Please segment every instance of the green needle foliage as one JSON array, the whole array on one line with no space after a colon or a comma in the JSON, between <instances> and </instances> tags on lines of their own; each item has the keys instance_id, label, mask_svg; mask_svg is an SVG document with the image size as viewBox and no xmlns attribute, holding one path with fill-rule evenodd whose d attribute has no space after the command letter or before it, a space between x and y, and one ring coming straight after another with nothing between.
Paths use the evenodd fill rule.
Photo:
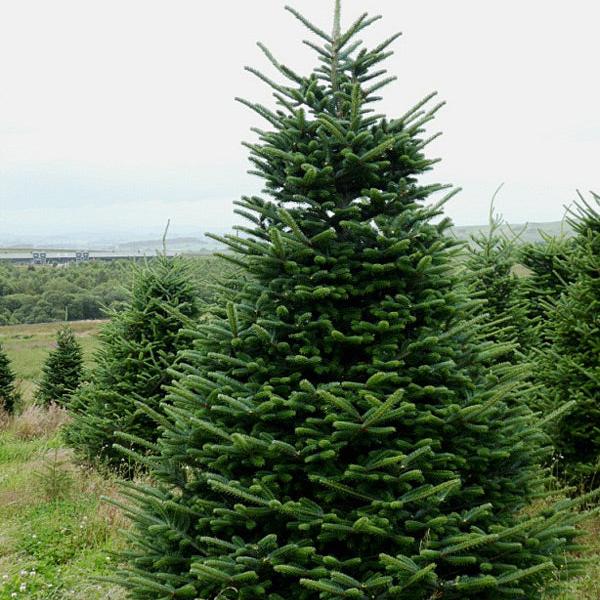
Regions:
<instances>
[{"instance_id":1,"label":"green needle foliage","mask_svg":"<svg viewBox=\"0 0 600 600\"><path fill-rule=\"evenodd\" d=\"M340 28L338 0L332 36L289 9L322 43L307 42L317 53L321 65L306 78L288 69L263 48L267 58L288 83L281 84L252 69L274 89L278 109L247 103L269 123L249 149L256 173L265 179L265 196L244 198L237 205L249 224L223 240L249 277L222 316L216 315L200 328L194 349L183 352L161 422L164 431L155 456L143 457L157 486L127 486L133 527L127 569L115 576L137 599L198 598L282 600L385 599L542 598L543 582L578 571L568 552L575 547L576 501L565 501L540 513L524 510L544 488L543 462L551 449L526 403L514 401L525 392L515 367L497 360L507 350L482 340L471 316L476 306L468 299L454 268L461 248L446 234L449 219L436 220L442 203L429 207L423 202L444 185L419 185L416 178L435 162L424 157L424 129L440 105L426 109L428 97L398 119L388 120L372 111L380 89L391 81L380 68L396 35L370 50L363 49L357 36L376 19L363 15L344 32Z\"/></svg>"},{"instance_id":2,"label":"green needle foliage","mask_svg":"<svg viewBox=\"0 0 600 600\"><path fill-rule=\"evenodd\" d=\"M573 279L573 273L570 260L574 250L574 244L573 239L562 235L555 237L540 231L543 241L534 243L528 243L521 246L519 254L519 262L530 271L528 276L524 278L522 288L522 295L524 307L529 323L529 334L534 344L539 347L545 344L545 330L549 317L549 307L558 300L567 286Z\"/></svg>"},{"instance_id":3,"label":"green needle foliage","mask_svg":"<svg viewBox=\"0 0 600 600\"><path fill-rule=\"evenodd\" d=\"M80 384L83 370L83 361L81 345L77 342L74 333L70 327L64 326L57 333L56 347L50 352L42 368L42 376L36 394L37 401L45 405L54 403L67 407L73 394Z\"/></svg>"},{"instance_id":4,"label":"green needle foliage","mask_svg":"<svg viewBox=\"0 0 600 600\"><path fill-rule=\"evenodd\" d=\"M528 323L525 308L522 301L521 288L521 281L514 273L517 255L516 238L510 239L501 233L503 222L502 217L494 212L494 205L492 200L488 229L486 233L481 232L471 237L471 243L468 247L466 266L472 278L471 292L474 297L484 300L484 310L488 316L488 322L492 332L490 338L497 342L514 344L522 350L528 350L530 340Z\"/></svg>"},{"instance_id":5,"label":"green needle foliage","mask_svg":"<svg viewBox=\"0 0 600 600\"><path fill-rule=\"evenodd\" d=\"M111 320L101 331L100 344L90 382L82 387L75 396L71 405L73 420L64 435L81 456L91 460L99 459L113 468L130 473L131 463L125 459L124 454L113 447L117 430L125 447L143 451L151 447L158 434L156 423L137 408L140 401L153 411L160 411L160 403L166 394L162 387L172 379L169 370L175 361L177 352L190 346L190 337L182 328L190 326L199 315L198 290L191 276L191 264L186 259L161 256L134 268L131 298L124 308L112 314Z\"/></svg>"},{"instance_id":6,"label":"green needle foliage","mask_svg":"<svg viewBox=\"0 0 600 600\"><path fill-rule=\"evenodd\" d=\"M550 397L551 407L572 400L576 401L575 407L559 421L556 430L556 447L564 462L564 475L571 481L584 481L591 486L598 486L600 482L600 197L592 193L592 200L589 204L583 198L574 210L571 223L577 235L575 239L576 250L571 263L574 280L551 310L546 330L549 345L543 356L540 379L545 385Z\"/></svg>"},{"instance_id":7,"label":"green needle foliage","mask_svg":"<svg viewBox=\"0 0 600 600\"><path fill-rule=\"evenodd\" d=\"M0 409L4 410L10 414L14 412L16 405L20 399L20 395L15 386L15 375L11 367L9 359L2 345L0 343Z\"/></svg>"}]
</instances>

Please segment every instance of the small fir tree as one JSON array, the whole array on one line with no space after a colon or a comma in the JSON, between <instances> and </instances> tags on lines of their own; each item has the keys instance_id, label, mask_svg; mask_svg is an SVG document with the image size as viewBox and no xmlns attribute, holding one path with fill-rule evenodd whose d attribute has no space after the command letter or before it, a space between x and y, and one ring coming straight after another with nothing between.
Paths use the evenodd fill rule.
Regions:
<instances>
[{"instance_id":1,"label":"small fir tree","mask_svg":"<svg viewBox=\"0 0 600 600\"><path fill-rule=\"evenodd\" d=\"M575 248L573 239L564 234L553 236L541 231L542 241L524 244L520 247L519 256L519 261L530 273L523 279L521 293L522 301L528 322L528 335L533 346L540 347L546 343L545 336L545 330L548 320L548 311L550 306L559 299L564 290L573 279L573 272L570 261Z\"/></svg>"},{"instance_id":2,"label":"small fir tree","mask_svg":"<svg viewBox=\"0 0 600 600\"><path fill-rule=\"evenodd\" d=\"M15 375L11 367L10 361L3 346L0 343L0 409L2 409L9 413L13 413L20 398L15 381Z\"/></svg>"},{"instance_id":3,"label":"small fir tree","mask_svg":"<svg viewBox=\"0 0 600 600\"><path fill-rule=\"evenodd\" d=\"M487 316L487 322L490 329L490 338L497 342L514 344L519 353L529 350L530 340L528 322L521 292L521 280L515 275L514 268L516 264L517 250L516 244L517 236L510 239L501 232L503 221L502 217L494 212L494 204L492 200L487 233L480 232L471 237L466 264L472 282L471 287L472 295L484 301L483 309Z\"/></svg>"},{"instance_id":4,"label":"small fir tree","mask_svg":"<svg viewBox=\"0 0 600 600\"><path fill-rule=\"evenodd\" d=\"M559 421L555 430L557 451L562 458L563 473L571 482L579 482L583 479L588 486L598 486L600 482L600 197L593 193L590 204L581 197L581 203L576 206L570 221L577 235L574 241L576 249L571 264L574 280L550 311L546 332L549 344L542 357L542 367L539 373L540 384L545 385L551 403L549 409L571 400L576 402L575 407Z\"/></svg>"},{"instance_id":5,"label":"small fir tree","mask_svg":"<svg viewBox=\"0 0 600 600\"><path fill-rule=\"evenodd\" d=\"M80 386L83 370L82 348L75 338L73 330L69 326L64 326L57 331L56 346L49 354L42 368L42 376L36 394L36 399L42 404L46 405L54 402L63 406L67 406L74 392Z\"/></svg>"},{"instance_id":6,"label":"small fir tree","mask_svg":"<svg viewBox=\"0 0 600 600\"><path fill-rule=\"evenodd\" d=\"M249 147L256 172L266 180L266 197L243 198L239 205L250 226L240 228L244 235L225 237L234 261L247 271L249 279L225 310L201 327L194 349L183 353L161 423L164 429L154 456L145 458L157 487L130 485L128 511L134 522L128 569L115 578L126 585L135 599L200 598L276 600L392 599L543 598L543 584L575 572L578 562L569 556L577 534L573 500L534 511L531 500L544 490L546 474L539 464L549 454L547 439L525 402L514 401L525 394L517 366L495 363L504 349L482 339L472 316L474 309L456 275L457 245L446 233L449 220L436 221L441 205L425 206L424 200L445 186L418 184L417 177L434 163L422 154L428 140L422 128L436 113L422 102L398 119L389 120L372 111L378 92L390 81L379 68L397 35L366 51L356 36L376 20L364 15L342 32L338 0L331 36L288 8L322 43L306 42L317 52L322 65L305 78L283 65L261 46L269 60L288 82L283 85L252 69L274 89L278 110L247 103L270 124Z\"/></svg>"},{"instance_id":7,"label":"small fir tree","mask_svg":"<svg viewBox=\"0 0 600 600\"><path fill-rule=\"evenodd\" d=\"M169 370L175 361L177 353L191 345L190 334L182 329L189 328L199 314L198 290L192 279L190 262L180 257L172 258L160 256L134 269L130 301L117 312L112 313L110 322L101 329L100 344L90 382L78 391L71 404L72 422L65 431L66 440L85 458L100 460L126 473L132 465L125 460L123 452L114 449L115 432L119 432L121 442L125 447L143 452L152 445L158 434L157 423L139 410L138 405L142 401L148 410L161 412L160 404L165 395L162 387L172 379Z\"/></svg>"}]
</instances>

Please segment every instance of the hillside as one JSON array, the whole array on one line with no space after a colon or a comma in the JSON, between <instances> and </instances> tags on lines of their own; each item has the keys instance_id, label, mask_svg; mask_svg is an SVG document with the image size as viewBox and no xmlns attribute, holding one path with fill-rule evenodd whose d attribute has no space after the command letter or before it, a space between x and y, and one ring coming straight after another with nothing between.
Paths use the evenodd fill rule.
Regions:
<instances>
[{"instance_id":1,"label":"hillside","mask_svg":"<svg viewBox=\"0 0 600 600\"><path fill-rule=\"evenodd\" d=\"M525 223L526 224L509 224L503 225L500 229L501 232L509 236L517 233L521 242L541 242L543 239L543 234L554 236L564 235L571 236L573 232L571 227L565 221L555 221L553 222ZM490 228L486 225L476 225L474 226L454 226L451 231L458 239L465 240L469 240L471 236L481 232L486 233Z\"/></svg>"}]
</instances>

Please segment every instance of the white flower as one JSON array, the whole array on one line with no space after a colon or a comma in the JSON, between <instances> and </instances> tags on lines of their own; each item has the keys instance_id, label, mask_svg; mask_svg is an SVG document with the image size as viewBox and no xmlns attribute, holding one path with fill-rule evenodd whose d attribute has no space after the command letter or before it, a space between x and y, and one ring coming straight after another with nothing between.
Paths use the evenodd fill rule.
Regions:
<instances>
[{"instance_id":1,"label":"white flower","mask_svg":"<svg viewBox=\"0 0 600 600\"><path fill-rule=\"evenodd\" d=\"M19 590L21 591L25 591L26 589L26 584L24 583L23 582L20 586Z\"/></svg>"}]
</instances>

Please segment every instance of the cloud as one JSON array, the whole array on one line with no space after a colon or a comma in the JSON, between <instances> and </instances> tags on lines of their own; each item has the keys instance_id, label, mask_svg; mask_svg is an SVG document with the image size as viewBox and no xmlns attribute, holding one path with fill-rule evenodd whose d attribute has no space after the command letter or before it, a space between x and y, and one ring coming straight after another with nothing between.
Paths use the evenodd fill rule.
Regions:
<instances>
[{"instance_id":1,"label":"cloud","mask_svg":"<svg viewBox=\"0 0 600 600\"><path fill-rule=\"evenodd\" d=\"M260 184L244 175L248 165L240 140L250 138L249 127L263 124L254 114L233 100L236 95L271 104L270 90L242 70L245 63L271 70L254 43L263 39L279 59L304 73L317 63L312 51L300 42L308 32L283 9L284 0L262 0L258 3L225 0L215 3L181 0L175 3L142 0L87 2L76 0L25 0L0 4L0 81L0 211L21 211L21 230L55 223L47 217L61 212L63 228L106 222L97 216L107 207L119 207L120 218L149 227L159 215L142 205L170 203L172 207L209 202L214 223L232 222L231 199L259 190ZM508 219L519 222L535 214L538 221L556 219L575 188L599 188L596 159L600 154L600 130L588 125L600 106L600 82L596 76L596 24L600 16L600 5L581 0L565 4L537 0L494 3L466 0L403 3L363 0L346 4L344 19L348 24L364 8L385 13L383 18L364 39L369 44L400 29L405 31L387 68L400 79L387 89L381 109L392 116L399 115L434 88L448 103L432 127L445 133L429 150L444 159L431 177L461 185L465 190L447 209L459 223L485 222L489 198L499 181L508 182L498 206ZM303 0L302 9L317 22L329 27L331 3L320 0ZM196 218L194 212L181 208L187 218Z\"/></svg>"}]
</instances>

